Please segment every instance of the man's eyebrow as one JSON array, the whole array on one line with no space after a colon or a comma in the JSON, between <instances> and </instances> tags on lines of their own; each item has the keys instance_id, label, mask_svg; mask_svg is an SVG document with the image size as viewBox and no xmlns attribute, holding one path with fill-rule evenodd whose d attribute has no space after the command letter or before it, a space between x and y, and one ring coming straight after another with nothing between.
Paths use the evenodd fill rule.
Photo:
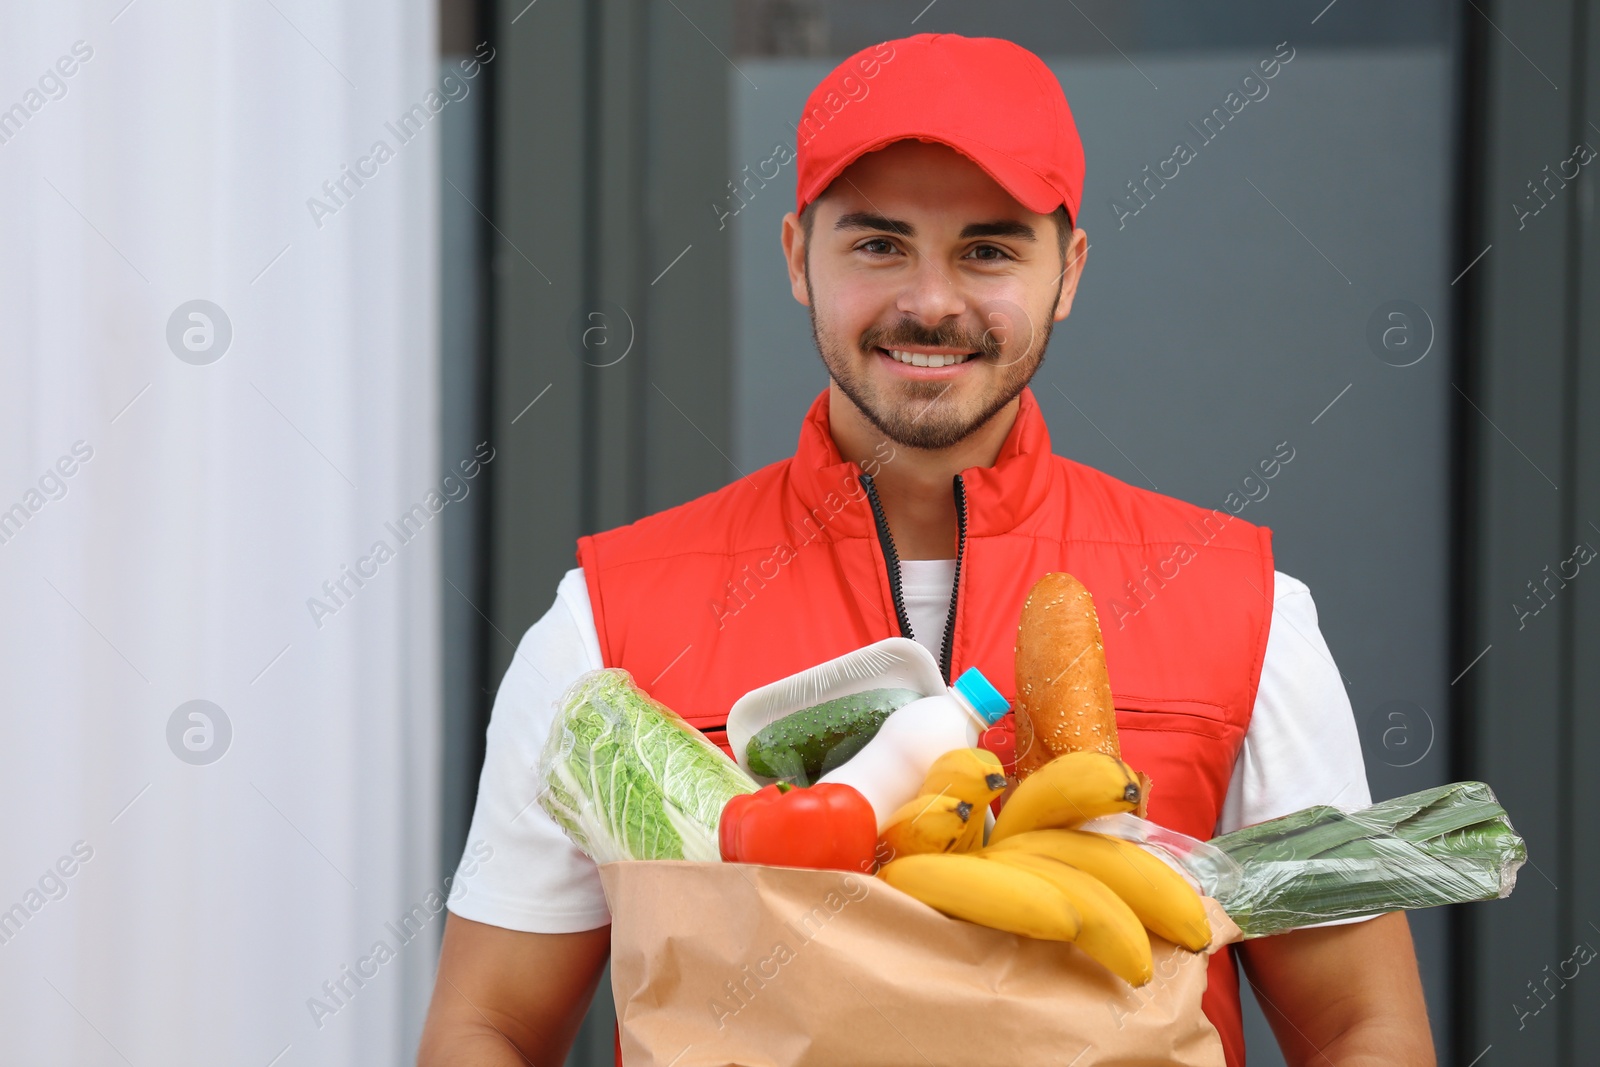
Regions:
<instances>
[{"instance_id":1,"label":"man's eyebrow","mask_svg":"<svg viewBox=\"0 0 1600 1067\"><path fill-rule=\"evenodd\" d=\"M841 215L835 224L835 230L864 230L889 232L899 236L910 238L915 236L915 227L907 221L889 218L872 212L852 212ZM958 239L965 240L988 237L1007 238L1028 241L1036 241L1036 233L1033 227L1021 221L1012 219L1000 219L991 221L970 223L962 229Z\"/></svg>"},{"instance_id":2,"label":"man's eyebrow","mask_svg":"<svg viewBox=\"0 0 1600 1067\"><path fill-rule=\"evenodd\" d=\"M1032 226L1018 220L1005 219L994 221L968 224L960 233L960 240L985 237L1010 238L1027 241L1036 241L1036 233Z\"/></svg>"},{"instance_id":3,"label":"man's eyebrow","mask_svg":"<svg viewBox=\"0 0 1600 1067\"><path fill-rule=\"evenodd\" d=\"M909 222L889 218L870 212L850 212L842 215L835 224L835 230L867 230L886 231L896 235L909 238L915 236L915 229Z\"/></svg>"}]
</instances>

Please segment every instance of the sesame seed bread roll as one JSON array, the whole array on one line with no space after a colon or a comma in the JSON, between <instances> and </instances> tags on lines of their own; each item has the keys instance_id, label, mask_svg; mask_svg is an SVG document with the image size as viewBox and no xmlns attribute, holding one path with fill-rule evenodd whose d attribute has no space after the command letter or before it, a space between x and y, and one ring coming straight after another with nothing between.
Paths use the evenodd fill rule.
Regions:
<instances>
[{"instance_id":1,"label":"sesame seed bread roll","mask_svg":"<svg viewBox=\"0 0 1600 1067\"><path fill-rule=\"evenodd\" d=\"M1091 594L1075 577L1062 571L1044 575L1030 591L1022 609L1015 652L1017 777L1025 777L1058 755L1081 750L1097 751L1120 758L1115 712L1099 624Z\"/></svg>"}]
</instances>

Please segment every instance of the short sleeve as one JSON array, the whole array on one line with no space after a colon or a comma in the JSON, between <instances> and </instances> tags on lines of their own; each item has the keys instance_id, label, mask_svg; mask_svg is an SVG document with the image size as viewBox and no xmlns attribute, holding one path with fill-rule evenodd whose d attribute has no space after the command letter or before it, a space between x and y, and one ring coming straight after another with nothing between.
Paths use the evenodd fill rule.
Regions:
<instances>
[{"instance_id":1,"label":"short sleeve","mask_svg":"<svg viewBox=\"0 0 1600 1067\"><path fill-rule=\"evenodd\" d=\"M550 731L559 698L578 676L603 665L582 569L572 569L560 581L554 605L524 634L496 695L487 735L485 759L467 845L450 892L449 910L465 918L513 930L542 933L560 933L594 929L611 921L595 864L573 844L536 801L537 760Z\"/></svg>"},{"instance_id":2,"label":"short sleeve","mask_svg":"<svg viewBox=\"0 0 1600 1067\"><path fill-rule=\"evenodd\" d=\"M1319 630L1315 606L1307 586L1282 572L1275 574L1274 608L1258 691L1246 737L1238 755L1217 828L1218 835L1321 804L1352 811L1370 805L1371 798L1356 722L1342 677Z\"/></svg>"}]
</instances>

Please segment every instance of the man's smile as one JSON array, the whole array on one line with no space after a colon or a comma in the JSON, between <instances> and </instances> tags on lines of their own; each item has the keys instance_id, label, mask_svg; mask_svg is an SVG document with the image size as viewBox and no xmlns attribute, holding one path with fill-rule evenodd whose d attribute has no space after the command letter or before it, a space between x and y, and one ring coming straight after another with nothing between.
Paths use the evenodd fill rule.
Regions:
<instances>
[{"instance_id":1,"label":"man's smile","mask_svg":"<svg viewBox=\"0 0 1600 1067\"><path fill-rule=\"evenodd\" d=\"M879 346L872 348L880 360L889 366L891 373L918 380L941 380L954 377L963 373L981 352L926 346L912 346L889 348Z\"/></svg>"}]
</instances>

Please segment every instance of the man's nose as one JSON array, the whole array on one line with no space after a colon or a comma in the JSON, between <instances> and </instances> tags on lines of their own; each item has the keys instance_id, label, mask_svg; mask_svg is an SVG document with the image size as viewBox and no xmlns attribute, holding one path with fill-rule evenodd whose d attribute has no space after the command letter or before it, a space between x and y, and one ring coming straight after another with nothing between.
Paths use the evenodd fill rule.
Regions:
<instances>
[{"instance_id":1,"label":"man's nose","mask_svg":"<svg viewBox=\"0 0 1600 1067\"><path fill-rule=\"evenodd\" d=\"M897 309L905 315L916 319L929 326L934 326L944 320L963 313L969 308L966 299L955 279L945 267L931 260L920 259L897 302Z\"/></svg>"}]
</instances>

